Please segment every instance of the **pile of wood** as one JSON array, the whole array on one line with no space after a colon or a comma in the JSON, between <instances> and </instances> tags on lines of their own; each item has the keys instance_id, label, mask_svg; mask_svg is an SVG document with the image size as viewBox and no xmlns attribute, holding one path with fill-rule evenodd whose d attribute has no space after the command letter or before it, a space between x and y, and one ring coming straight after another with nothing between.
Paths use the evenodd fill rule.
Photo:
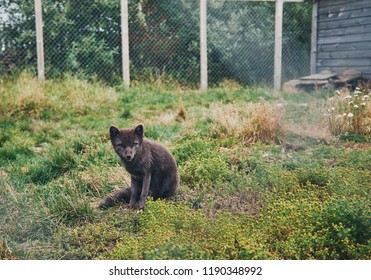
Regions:
<instances>
[{"instance_id":1,"label":"pile of wood","mask_svg":"<svg viewBox=\"0 0 371 280\"><path fill-rule=\"evenodd\" d=\"M350 69L345 71L340 74L334 73L330 71L323 71L319 73L308 76L303 77L297 80L293 80L286 82L283 86L283 91L287 92L310 91L324 89L336 89L345 87L352 88L356 87L358 83L365 80L361 72L354 70Z\"/></svg>"}]
</instances>

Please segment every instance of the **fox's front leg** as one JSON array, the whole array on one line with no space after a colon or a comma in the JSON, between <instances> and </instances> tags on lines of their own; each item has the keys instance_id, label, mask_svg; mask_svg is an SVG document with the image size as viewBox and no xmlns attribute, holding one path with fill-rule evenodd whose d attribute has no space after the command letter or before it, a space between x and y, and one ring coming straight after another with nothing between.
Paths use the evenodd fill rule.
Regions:
<instances>
[{"instance_id":1,"label":"fox's front leg","mask_svg":"<svg viewBox=\"0 0 371 280\"><path fill-rule=\"evenodd\" d=\"M130 208L134 208L135 204L136 203L138 194L141 193L142 183L142 179L141 181L138 177L132 176L131 177L131 189L129 205L128 207Z\"/></svg>"},{"instance_id":2,"label":"fox's front leg","mask_svg":"<svg viewBox=\"0 0 371 280\"><path fill-rule=\"evenodd\" d=\"M146 203L146 199L149 193L150 184L151 180L151 173L147 172L149 173L146 173L143 180L143 184L141 193L139 203L139 209L142 210L143 210Z\"/></svg>"}]
</instances>

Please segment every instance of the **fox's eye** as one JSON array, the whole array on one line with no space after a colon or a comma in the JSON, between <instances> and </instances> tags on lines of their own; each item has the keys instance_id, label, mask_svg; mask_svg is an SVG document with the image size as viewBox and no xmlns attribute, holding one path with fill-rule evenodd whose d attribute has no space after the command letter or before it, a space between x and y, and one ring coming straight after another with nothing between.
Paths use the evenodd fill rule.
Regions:
<instances>
[{"instance_id":1,"label":"fox's eye","mask_svg":"<svg viewBox=\"0 0 371 280\"><path fill-rule=\"evenodd\" d=\"M124 149L123 145L116 145L115 150L116 148L116 151L120 152L124 150L125 148Z\"/></svg>"},{"instance_id":2,"label":"fox's eye","mask_svg":"<svg viewBox=\"0 0 371 280\"><path fill-rule=\"evenodd\" d=\"M139 144L139 142L138 141L134 141L133 145L134 143L134 146L138 146Z\"/></svg>"}]
</instances>

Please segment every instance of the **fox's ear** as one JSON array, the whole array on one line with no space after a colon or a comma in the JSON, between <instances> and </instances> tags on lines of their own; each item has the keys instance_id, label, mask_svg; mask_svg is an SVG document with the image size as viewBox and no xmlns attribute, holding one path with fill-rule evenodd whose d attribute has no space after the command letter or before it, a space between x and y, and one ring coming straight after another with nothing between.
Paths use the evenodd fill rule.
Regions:
<instances>
[{"instance_id":1,"label":"fox's ear","mask_svg":"<svg viewBox=\"0 0 371 280\"><path fill-rule=\"evenodd\" d=\"M117 127L112 125L109 130L110 134L110 136L111 140L113 138L115 138L120 135L120 131Z\"/></svg>"},{"instance_id":2,"label":"fox's ear","mask_svg":"<svg viewBox=\"0 0 371 280\"><path fill-rule=\"evenodd\" d=\"M141 137L144 137L144 130L143 125L139 124L141 125L136 126L134 130L135 134Z\"/></svg>"}]
</instances>

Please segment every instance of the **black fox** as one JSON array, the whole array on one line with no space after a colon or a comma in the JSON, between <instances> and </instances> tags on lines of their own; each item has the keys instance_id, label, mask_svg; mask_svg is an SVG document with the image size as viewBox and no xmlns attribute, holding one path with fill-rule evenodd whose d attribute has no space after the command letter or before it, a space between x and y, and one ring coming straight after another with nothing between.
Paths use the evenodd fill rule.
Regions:
<instances>
[{"instance_id":1,"label":"black fox","mask_svg":"<svg viewBox=\"0 0 371 280\"><path fill-rule=\"evenodd\" d=\"M129 207L133 208L139 199L139 209L144 209L148 194L155 199L169 197L175 193L179 184L179 179L175 160L171 153L163 146L151 140L144 139L144 129L142 125L138 125L133 129L120 129L114 126L110 126L110 139L114 149L118 155L125 168L131 174L131 187L114 192L100 202L100 207L107 208L115 205L123 201L129 203Z\"/></svg>"}]
</instances>

